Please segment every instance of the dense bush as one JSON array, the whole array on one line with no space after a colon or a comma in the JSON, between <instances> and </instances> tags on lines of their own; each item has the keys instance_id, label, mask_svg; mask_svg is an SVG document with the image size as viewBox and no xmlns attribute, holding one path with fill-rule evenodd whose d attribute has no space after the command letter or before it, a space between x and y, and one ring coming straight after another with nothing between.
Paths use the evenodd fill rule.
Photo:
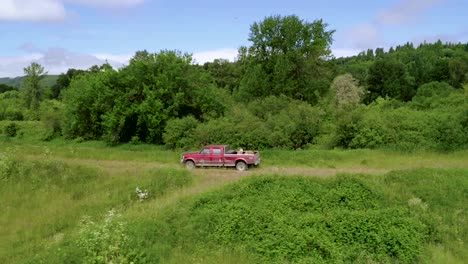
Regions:
<instances>
[{"instance_id":1,"label":"dense bush","mask_svg":"<svg viewBox=\"0 0 468 264\"><path fill-rule=\"evenodd\" d=\"M32 161L28 162L20 161L10 158L8 161L8 166L4 166L2 170L0 170L0 179L7 184L15 184L22 185L24 189L36 190L42 188L48 188L57 187L67 189L73 189L75 185L80 185L84 184L88 181L95 179L98 176L94 170L83 167L77 168L58 161L49 161L45 162L41 161Z\"/></svg>"},{"instance_id":2,"label":"dense bush","mask_svg":"<svg viewBox=\"0 0 468 264\"><path fill-rule=\"evenodd\" d=\"M185 149L195 147L194 130L199 125L199 121L192 116L187 116L187 117L172 119L167 122L163 136L164 143L171 149Z\"/></svg>"},{"instance_id":3,"label":"dense bush","mask_svg":"<svg viewBox=\"0 0 468 264\"><path fill-rule=\"evenodd\" d=\"M230 109L226 116L218 119L213 119L199 125L194 131L195 139L198 145L202 145L211 143L228 144L235 148L240 147L247 149L262 149L270 147L267 137L269 133L263 121L251 113L244 107L237 106Z\"/></svg>"},{"instance_id":4,"label":"dense bush","mask_svg":"<svg viewBox=\"0 0 468 264\"><path fill-rule=\"evenodd\" d=\"M192 60L190 55L172 51L164 51L152 54L145 51L137 53L128 66L122 68L117 71L112 69L109 65L104 65L95 71L80 75L71 81L70 87L63 92L63 96L66 107L64 133L69 138L81 137L85 139L102 139L111 144L115 144L132 141L161 144L163 143L162 135L168 120L192 115L199 120L205 120L222 116L229 100L228 95L225 91L214 86L212 77L199 67L191 64Z\"/></svg>"},{"instance_id":5,"label":"dense bush","mask_svg":"<svg viewBox=\"0 0 468 264\"><path fill-rule=\"evenodd\" d=\"M468 136L466 128L466 119L464 102L460 92L445 84L434 83L423 87L414 98L414 102L404 104L394 100L380 98L367 106L362 105L346 111L337 111L336 119L334 123L334 146L349 148L388 148L405 151L424 150L451 150L464 149L468 144ZM426 89L434 85L439 88Z\"/></svg>"},{"instance_id":6,"label":"dense bush","mask_svg":"<svg viewBox=\"0 0 468 264\"><path fill-rule=\"evenodd\" d=\"M188 147L197 147L211 143L228 144L235 148L240 147L247 149L281 148L294 149L302 148L314 142L315 138L322 132L321 124L324 113L319 107L313 107L307 103L279 97L270 97L266 101L254 101L247 105L240 104L230 107L226 112L224 117L209 120L203 123L198 123L192 116L169 121L164 136L166 144L171 148ZM265 109L271 109L270 113Z\"/></svg>"},{"instance_id":7,"label":"dense bush","mask_svg":"<svg viewBox=\"0 0 468 264\"><path fill-rule=\"evenodd\" d=\"M41 117L40 118L47 132L44 136L44 140L50 140L54 138L62 135L63 112L64 104L59 101L53 100L46 100L41 103L40 109L40 113Z\"/></svg>"},{"instance_id":8,"label":"dense bush","mask_svg":"<svg viewBox=\"0 0 468 264\"><path fill-rule=\"evenodd\" d=\"M444 82L432 82L423 85L419 87L416 93L411 102L411 106L417 109L424 110L439 108L443 108L450 105L449 103L453 100L454 102L459 101L454 98L449 96L455 93L459 94L456 89Z\"/></svg>"},{"instance_id":9,"label":"dense bush","mask_svg":"<svg viewBox=\"0 0 468 264\"><path fill-rule=\"evenodd\" d=\"M18 134L19 128L15 122L12 122L5 126L3 133L8 137L14 137Z\"/></svg>"},{"instance_id":10,"label":"dense bush","mask_svg":"<svg viewBox=\"0 0 468 264\"><path fill-rule=\"evenodd\" d=\"M216 191L203 195L176 212L168 213L165 224L151 230L153 241L169 240L172 245L184 245L184 250L191 250L191 246L184 243L187 239L197 239L197 243L210 247L244 248L250 253L258 257L257 263L289 263L389 262L412 263L416 261L427 238L428 228L425 223L412 215L406 205L389 204L387 199L382 193L358 178L345 176L326 181L303 177L285 177L253 177Z\"/></svg>"},{"instance_id":11,"label":"dense bush","mask_svg":"<svg viewBox=\"0 0 468 264\"><path fill-rule=\"evenodd\" d=\"M15 90L10 90L12 91L7 91L3 93L0 93L0 120L20 121L24 119L24 113L25 109L22 106L21 96L19 91Z\"/></svg>"}]
</instances>

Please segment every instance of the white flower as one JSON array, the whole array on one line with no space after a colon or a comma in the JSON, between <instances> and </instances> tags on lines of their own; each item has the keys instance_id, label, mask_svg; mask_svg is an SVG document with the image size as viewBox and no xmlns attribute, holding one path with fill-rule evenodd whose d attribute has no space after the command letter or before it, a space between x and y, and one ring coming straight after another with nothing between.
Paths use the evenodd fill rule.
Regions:
<instances>
[{"instance_id":1,"label":"white flower","mask_svg":"<svg viewBox=\"0 0 468 264\"><path fill-rule=\"evenodd\" d=\"M146 190L142 191L144 190L142 190L138 187L136 187L136 193L137 197L141 200L139 201L142 201L148 197L148 191Z\"/></svg>"}]
</instances>

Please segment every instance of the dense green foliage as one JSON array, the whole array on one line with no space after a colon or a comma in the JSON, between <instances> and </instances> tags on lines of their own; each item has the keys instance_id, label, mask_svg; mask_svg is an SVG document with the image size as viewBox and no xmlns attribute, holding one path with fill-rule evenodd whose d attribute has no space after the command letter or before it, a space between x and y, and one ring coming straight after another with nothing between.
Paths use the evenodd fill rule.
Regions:
<instances>
[{"instance_id":1,"label":"dense green foliage","mask_svg":"<svg viewBox=\"0 0 468 264\"><path fill-rule=\"evenodd\" d=\"M310 103L316 103L321 95L325 93L329 85L329 71L325 60L330 54L330 46L332 39L333 30L327 31L327 24L321 20L317 20L311 23L300 19L296 16L271 16L258 23L256 22L251 25L249 39L253 44L249 47L241 47L239 57L242 73L239 86L236 95L241 101L249 101L256 98L262 98L273 95L275 96L284 95L294 99L303 100Z\"/></svg>"},{"instance_id":2,"label":"dense green foliage","mask_svg":"<svg viewBox=\"0 0 468 264\"><path fill-rule=\"evenodd\" d=\"M334 262L360 262L367 260L386 262L393 258L403 263L412 263L418 255L428 234L428 227L418 219L412 216L406 206L389 206L381 194L357 178L341 177L335 180L322 182L308 178L283 178L277 177L252 178L218 192L206 195L195 202L189 217L197 223L207 223L199 227L200 236L228 246L237 246L242 245L264 258L266 262L275 261L327 263Z\"/></svg>"},{"instance_id":3,"label":"dense green foliage","mask_svg":"<svg viewBox=\"0 0 468 264\"><path fill-rule=\"evenodd\" d=\"M8 91L15 90L16 88L12 86L0 83L0 93L3 93Z\"/></svg>"},{"instance_id":4,"label":"dense green foliage","mask_svg":"<svg viewBox=\"0 0 468 264\"><path fill-rule=\"evenodd\" d=\"M197 118L203 120L213 117L217 117L223 113L225 105L222 99L225 93L214 86L212 78L199 67L191 64L191 56L171 51L164 51L157 54L150 54L146 52L137 53L128 66L117 72L106 64L100 71L83 74L72 80L69 88L63 92L65 107L65 114L64 135L70 138L81 137L85 139L103 139L110 143L128 142L134 138L142 142L161 144L163 131L168 119L193 115Z\"/></svg>"},{"instance_id":5,"label":"dense green foliage","mask_svg":"<svg viewBox=\"0 0 468 264\"><path fill-rule=\"evenodd\" d=\"M394 172L378 178L367 179L361 176L342 175L332 179L318 179L314 178L269 176L249 178L221 189L189 199L165 210L158 217L146 216L109 220L99 223L88 223L74 242L65 243L61 251L63 260L98 258L103 249L118 250L113 256L140 263L164 263L183 259L178 254L185 255L186 261L202 258L208 260L218 252L229 249L244 256L242 263L302 263L359 262L399 263L430 262L431 256L423 254L428 246L442 243L452 255L452 259L463 259L465 253L462 244L466 242L466 234L463 190L467 188L466 171L417 170L405 172ZM84 251L80 250L82 241L88 243ZM448 198L444 195L447 189L453 190ZM109 232L109 225L114 226L115 232ZM107 235L92 238L99 234Z\"/></svg>"},{"instance_id":6,"label":"dense green foliage","mask_svg":"<svg viewBox=\"0 0 468 264\"><path fill-rule=\"evenodd\" d=\"M40 80L49 78L40 65L34 63L25 69L28 75L21 79L23 87L18 90L3 86L0 96L0 120L42 120L48 130L42 138L47 141L62 136L68 139L87 140L102 140L108 144L114 145L128 142L162 144L171 149L191 149L209 143L231 144L235 147L262 149L277 148L289 149L318 148L387 148L406 151L423 150L436 150L447 151L464 149L468 144L468 44L457 43L423 43L416 47L411 43L385 50L380 48L363 52L356 56L345 58L332 58L330 50L334 33L323 20L305 21L296 16L268 16L251 25L249 36L250 45L241 47L236 62L219 59L202 66L195 64L190 54L167 50L154 53L138 50L127 66L115 70L108 64L94 66L87 70L71 69L57 77L54 85L44 85Z\"/></svg>"},{"instance_id":7,"label":"dense green foliage","mask_svg":"<svg viewBox=\"0 0 468 264\"><path fill-rule=\"evenodd\" d=\"M157 146L128 144L110 148L102 142L72 142L56 139L48 143L32 137L40 131L31 131L37 121L26 126L24 122L18 122L18 128L25 134L1 142L0 157L0 200L4 206L0 219L0 262L5 263L192 263L327 263L333 262L424 263L462 263L468 256L466 248L468 230L466 221L467 151L446 154L436 153L402 153L377 150L304 150L298 151L270 150L262 152L263 166L242 175L230 170L203 170L190 172L178 166L178 152L164 151ZM339 171L351 171L356 168L363 172L375 168L400 169L385 174L369 175L342 174L335 177L313 177L335 168ZM284 172L290 176L268 175L275 172ZM241 180L219 188L213 188L236 180ZM0 125L6 126L10 123L3 121ZM293 176L294 172L304 176Z\"/></svg>"},{"instance_id":8,"label":"dense green foliage","mask_svg":"<svg viewBox=\"0 0 468 264\"><path fill-rule=\"evenodd\" d=\"M18 157L14 149L2 149L0 153L0 200L2 204L0 235L0 262L5 263L27 262L66 263L104 263L103 259L99 260L99 256L107 256L107 264L112 258L112 252L122 256L122 248L109 248L109 246L120 245L124 242L114 241L120 238L124 231L112 215L108 215L106 220L102 225L100 220L94 220L113 208L120 211L135 205L161 197L169 192L191 184L192 178L185 169L157 168L140 171L137 176L130 173L109 175L105 172L89 166L79 166L55 160L50 149L44 150L40 161L33 161ZM139 188L147 194L142 198L136 195L135 188ZM57 250L56 246L63 242L65 237L65 251ZM50 255L51 260L39 260L38 256Z\"/></svg>"}]
</instances>

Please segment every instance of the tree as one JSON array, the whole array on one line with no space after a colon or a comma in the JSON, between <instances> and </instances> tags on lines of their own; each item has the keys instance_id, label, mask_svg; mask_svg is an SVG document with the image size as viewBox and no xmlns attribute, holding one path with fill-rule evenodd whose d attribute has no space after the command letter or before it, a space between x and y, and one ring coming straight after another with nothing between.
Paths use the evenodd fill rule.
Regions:
<instances>
[{"instance_id":1,"label":"tree","mask_svg":"<svg viewBox=\"0 0 468 264\"><path fill-rule=\"evenodd\" d=\"M63 90L69 86L71 81L74 77L84 73L86 72L84 70L74 69L70 69L65 73L60 74L56 82L51 88L50 100L51 99L58 99L60 95L62 90Z\"/></svg>"},{"instance_id":2,"label":"tree","mask_svg":"<svg viewBox=\"0 0 468 264\"><path fill-rule=\"evenodd\" d=\"M31 65L23 69L26 76L25 76L23 80L23 87L25 94L25 104L28 109L36 110L39 108L39 104L42 96L43 88L40 83L47 73L44 71L44 67L34 61Z\"/></svg>"},{"instance_id":3,"label":"tree","mask_svg":"<svg viewBox=\"0 0 468 264\"><path fill-rule=\"evenodd\" d=\"M110 143L114 144L136 140L143 142L162 144L163 140L162 136L168 120L185 117L191 115L198 120L204 120L221 116L226 108L225 102L227 96L225 91L216 87L212 78L202 67L192 64L192 59L190 55L174 51L162 51L158 53L151 54L144 52L136 52L135 57L131 59L129 65L116 71L109 66L96 67L72 80L69 88L64 91L64 98L66 114L64 133L67 137L81 137L85 139L103 139Z\"/></svg>"},{"instance_id":4,"label":"tree","mask_svg":"<svg viewBox=\"0 0 468 264\"><path fill-rule=\"evenodd\" d=\"M449 83L453 86L457 88L462 88L463 84L467 81L468 81L468 57L467 55L465 61L461 58L454 58L449 61L448 65L450 78Z\"/></svg>"},{"instance_id":5,"label":"tree","mask_svg":"<svg viewBox=\"0 0 468 264\"><path fill-rule=\"evenodd\" d=\"M0 83L0 93L3 93L9 91L16 90L16 88L9 85Z\"/></svg>"},{"instance_id":6,"label":"tree","mask_svg":"<svg viewBox=\"0 0 468 264\"><path fill-rule=\"evenodd\" d=\"M359 84L357 80L353 78L352 74L343 74L345 75L340 75L335 78L331 86L332 91L334 94L334 104L336 108L342 108L348 106L354 106L360 103L362 97L364 93L363 88Z\"/></svg>"},{"instance_id":7,"label":"tree","mask_svg":"<svg viewBox=\"0 0 468 264\"><path fill-rule=\"evenodd\" d=\"M374 100L378 97L388 97L398 99L404 101L410 101L414 93L413 82L408 73L404 64L393 59L379 59L370 66L367 81L369 94L368 95L368 103Z\"/></svg>"},{"instance_id":8,"label":"tree","mask_svg":"<svg viewBox=\"0 0 468 264\"><path fill-rule=\"evenodd\" d=\"M326 30L328 25L321 20L316 20L312 23L300 19L296 16L276 16L266 17L262 22L251 24L249 39L253 44L249 47L241 47L239 51L239 61L242 67L242 75L237 97L244 101L248 98L263 97L283 94L289 97L316 103L319 94L325 93L329 86L329 64L326 59L330 56L330 47L334 30Z\"/></svg>"},{"instance_id":9,"label":"tree","mask_svg":"<svg viewBox=\"0 0 468 264\"><path fill-rule=\"evenodd\" d=\"M211 73L215 80L217 87L225 89L230 92L234 91L239 85L240 71L238 62L230 62L224 59L216 59L212 62L208 62L203 65L204 69Z\"/></svg>"}]
</instances>

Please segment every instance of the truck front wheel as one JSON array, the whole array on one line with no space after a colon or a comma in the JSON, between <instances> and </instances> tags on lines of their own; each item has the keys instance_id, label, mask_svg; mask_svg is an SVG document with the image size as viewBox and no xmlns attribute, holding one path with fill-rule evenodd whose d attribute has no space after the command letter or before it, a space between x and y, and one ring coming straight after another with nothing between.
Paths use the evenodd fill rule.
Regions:
<instances>
[{"instance_id":1,"label":"truck front wheel","mask_svg":"<svg viewBox=\"0 0 468 264\"><path fill-rule=\"evenodd\" d=\"M248 167L246 163L243 161L238 161L236 164L236 169L239 171L246 171Z\"/></svg>"},{"instance_id":2,"label":"truck front wheel","mask_svg":"<svg viewBox=\"0 0 468 264\"><path fill-rule=\"evenodd\" d=\"M193 161L189 160L190 161L186 161L185 164L185 168L190 169L194 169L195 167L195 165Z\"/></svg>"}]
</instances>

